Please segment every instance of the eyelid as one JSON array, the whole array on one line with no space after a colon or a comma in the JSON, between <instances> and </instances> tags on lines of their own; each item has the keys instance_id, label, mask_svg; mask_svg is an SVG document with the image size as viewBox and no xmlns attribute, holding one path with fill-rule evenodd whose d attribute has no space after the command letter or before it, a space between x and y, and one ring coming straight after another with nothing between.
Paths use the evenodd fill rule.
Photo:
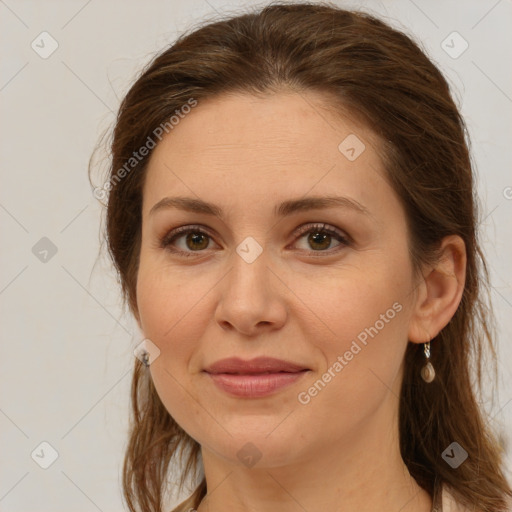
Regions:
<instances>
[{"instance_id":1,"label":"eyelid","mask_svg":"<svg viewBox=\"0 0 512 512\"><path fill-rule=\"evenodd\" d=\"M346 232L339 229L329 224L320 222L314 223L307 223L300 226L296 229L294 234L297 238L301 236L316 229L316 230L327 233L340 238L346 245L353 243L352 239ZM313 251L316 252L328 252L326 251Z\"/></svg>"}]
</instances>

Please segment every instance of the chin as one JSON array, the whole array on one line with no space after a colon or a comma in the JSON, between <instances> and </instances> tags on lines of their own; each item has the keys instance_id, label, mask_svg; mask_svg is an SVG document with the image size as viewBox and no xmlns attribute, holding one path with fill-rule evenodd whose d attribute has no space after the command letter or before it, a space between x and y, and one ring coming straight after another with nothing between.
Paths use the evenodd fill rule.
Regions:
<instances>
[{"instance_id":1,"label":"chin","mask_svg":"<svg viewBox=\"0 0 512 512\"><path fill-rule=\"evenodd\" d=\"M219 456L236 466L259 469L280 467L290 464L292 455L295 460L300 453L297 449L299 441L297 436L286 436L286 433L263 429L259 429L253 424L251 430L232 432L232 436L226 435L221 439L209 440L205 443L200 444L215 452Z\"/></svg>"}]
</instances>

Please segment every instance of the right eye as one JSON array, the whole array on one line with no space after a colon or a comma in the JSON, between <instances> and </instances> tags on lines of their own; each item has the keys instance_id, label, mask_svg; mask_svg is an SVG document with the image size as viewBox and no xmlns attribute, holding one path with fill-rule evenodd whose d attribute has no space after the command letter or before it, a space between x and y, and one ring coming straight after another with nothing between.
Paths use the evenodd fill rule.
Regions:
<instances>
[{"instance_id":1,"label":"right eye","mask_svg":"<svg viewBox=\"0 0 512 512\"><path fill-rule=\"evenodd\" d=\"M204 230L201 226L195 225L190 226L182 226L173 230L164 236L160 241L160 247L168 250L173 253L187 257L193 256L193 253L200 253L207 249L212 239L209 233ZM176 241L182 241L179 239L183 239L181 248L177 249L175 247Z\"/></svg>"}]
</instances>

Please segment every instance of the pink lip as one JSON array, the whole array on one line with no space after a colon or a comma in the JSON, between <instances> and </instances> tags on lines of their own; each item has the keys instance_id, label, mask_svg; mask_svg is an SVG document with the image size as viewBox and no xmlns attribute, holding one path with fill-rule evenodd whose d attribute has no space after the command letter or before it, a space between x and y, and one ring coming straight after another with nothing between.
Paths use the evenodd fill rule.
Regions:
<instances>
[{"instance_id":1,"label":"pink lip","mask_svg":"<svg viewBox=\"0 0 512 512\"><path fill-rule=\"evenodd\" d=\"M303 376L309 369L299 364L273 358L259 357L248 361L237 358L229 358L218 361L204 370L221 390L238 397L261 397L269 395L295 382Z\"/></svg>"},{"instance_id":2,"label":"pink lip","mask_svg":"<svg viewBox=\"0 0 512 512\"><path fill-rule=\"evenodd\" d=\"M285 372L264 374L254 374L248 375L223 373L215 374L208 374L216 385L225 392L235 396L248 398L250 397L254 398L267 396L295 382L305 374L307 370L289 373Z\"/></svg>"}]
</instances>

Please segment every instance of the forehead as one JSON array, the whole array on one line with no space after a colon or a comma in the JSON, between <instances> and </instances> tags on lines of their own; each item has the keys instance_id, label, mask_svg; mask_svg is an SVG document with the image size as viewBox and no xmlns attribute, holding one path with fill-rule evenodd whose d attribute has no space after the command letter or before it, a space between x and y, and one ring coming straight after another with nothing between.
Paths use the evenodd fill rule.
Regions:
<instances>
[{"instance_id":1,"label":"forehead","mask_svg":"<svg viewBox=\"0 0 512 512\"><path fill-rule=\"evenodd\" d=\"M368 128L348 117L340 116L320 93L276 93L258 97L247 94L224 95L202 101L180 120L155 148L148 166L144 189L144 213L147 214L152 205L168 194L191 195L214 202L226 203L227 197L247 207L249 197L253 204L309 194L336 193L352 196L362 203L379 201L378 194L392 193L385 181L378 139Z\"/></svg>"}]
</instances>

